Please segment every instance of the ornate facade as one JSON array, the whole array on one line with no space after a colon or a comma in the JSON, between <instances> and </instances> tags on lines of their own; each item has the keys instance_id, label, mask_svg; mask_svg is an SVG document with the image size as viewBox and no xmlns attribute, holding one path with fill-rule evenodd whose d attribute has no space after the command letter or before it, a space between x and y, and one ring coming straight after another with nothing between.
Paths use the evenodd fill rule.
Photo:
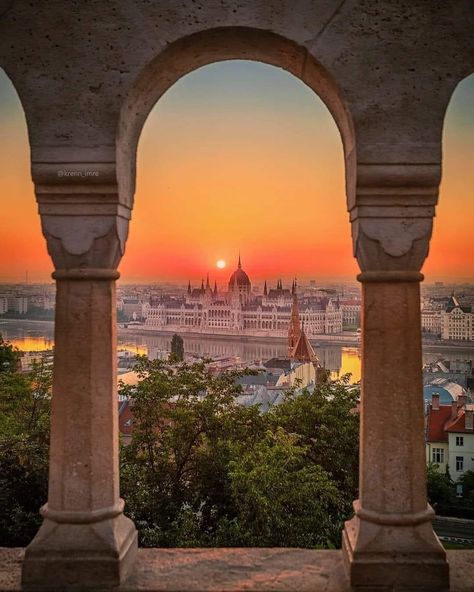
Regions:
<instances>
[{"instance_id":1,"label":"ornate facade","mask_svg":"<svg viewBox=\"0 0 474 592\"><path fill-rule=\"evenodd\" d=\"M274 336L285 337L291 320L293 300L295 299L299 308L299 315L309 337L324 334L335 334L342 331L342 311L338 302L330 298L308 297L298 299L296 281L289 290L284 288L280 279L276 288L267 290L266 282L263 295L252 295L250 279L242 267L239 255L238 267L230 277L227 291L219 292L216 285L212 289L208 275L206 283L202 282L200 288L192 288L189 283L187 293L182 299L166 297L151 302L147 314L145 329L153 331L176 331L192 333L219 333L225 335Z\"/></svg>"}]
</instances>

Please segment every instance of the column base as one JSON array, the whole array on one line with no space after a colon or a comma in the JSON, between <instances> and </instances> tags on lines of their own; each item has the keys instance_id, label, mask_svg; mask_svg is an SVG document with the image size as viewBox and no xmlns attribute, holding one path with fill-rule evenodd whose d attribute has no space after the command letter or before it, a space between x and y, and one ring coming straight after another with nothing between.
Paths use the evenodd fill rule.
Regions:
<instances>
[{"instance_id":1,"label":"column base","mask_svg":"<svg viewBox=\"0 0 474 592\"><path fill-rule=\"evenodd\" d=\"M350 582L351 589L355 592L449 592L449 567L445 551L432 528L431 521L411 525L381 524L362 519L357 516L345 523L342 547L345 570Z\"/></svg>"},{"instance_id":2,"label":"column base","mask_svg":"<svg viewBox=\"0 0 474 592\"><path fill-rule=\"evenodd\" d=\"M106 588L117 586L127 577L134 562L137 550L137 532L133 522L122 514L100 521L84 523L74 523L58 522L46 517L36 536L26 549L22 572L22 590L64 590L68 592L91 589Z\"/></svg>"}]
</instances>

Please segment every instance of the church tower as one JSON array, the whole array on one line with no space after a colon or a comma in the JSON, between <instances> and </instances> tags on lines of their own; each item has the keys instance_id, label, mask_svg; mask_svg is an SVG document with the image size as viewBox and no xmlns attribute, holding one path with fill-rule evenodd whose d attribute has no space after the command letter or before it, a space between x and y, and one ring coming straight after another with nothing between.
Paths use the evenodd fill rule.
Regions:
<instances>
[{"instance_id":1,"label":"church tower","mask_svg":"<svg viewBox=\"0 0 474 592\"><path fill-rule=\"evenodd\" d=\"M289 357L291 358L295 347L300 337L301 333L300 317L299 312L299 308L297 298L296 290L294 287L293 294L293 301L290 321L288 331L288 347Z\"/></svg>"}]
</instances>

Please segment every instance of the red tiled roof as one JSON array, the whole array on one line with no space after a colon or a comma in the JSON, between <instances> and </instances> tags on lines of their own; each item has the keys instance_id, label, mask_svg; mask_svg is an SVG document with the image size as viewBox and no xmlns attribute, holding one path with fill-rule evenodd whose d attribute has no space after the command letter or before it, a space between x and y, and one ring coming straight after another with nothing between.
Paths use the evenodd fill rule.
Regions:
<instances>
[{"instance_id":1,"label":"red tiled roof","mask_svg":"<svg viewBox=\"0 0 474 592\"><path fill-rule=\"evenodd\" d=\"M448 421L445 427L446 432L455 433L474 433L474 430L467 430L465 427L465 410L460 410L457 417L452 421Z\"/></svg>"},{"instance_id":2,"label":"red tiled roof","mask_svg":"<svg viewBox=\"0 0 474 592\"><path fill-rule=\"evenodd\" d=\"M291 358L302 362L314 362L318 360L313 348L308 339L306 335L304 330L302 330L295 345L291 353Z\"/></svg>"},{"instance_id":3,"label":"red tiled roof","mask_svg":"<svg viewBox=\"0 0 474 592\"><path fill-rule=\"evenodd\" d=\"M431 404L428 409L427 424L427 442L448 442L448 433L474 433L474 431L465 429L465 410L462 408L458 408L456 417L451 419L452 405L440 405L438 410L433 410Z\"/></svg>"},{"instance_id":4,"label":"red tiled roof","mask_svg":"<svg viewBox=\"0 0 474 592\"><path fill-rule=\"evenodd\" d=\"M438 410L433 410L431 404L428 409L427 428L427 442L448 442L448 434L445 430L445 426L451 415L451 405L440 405Z\"/></svg>"}]
</instances>

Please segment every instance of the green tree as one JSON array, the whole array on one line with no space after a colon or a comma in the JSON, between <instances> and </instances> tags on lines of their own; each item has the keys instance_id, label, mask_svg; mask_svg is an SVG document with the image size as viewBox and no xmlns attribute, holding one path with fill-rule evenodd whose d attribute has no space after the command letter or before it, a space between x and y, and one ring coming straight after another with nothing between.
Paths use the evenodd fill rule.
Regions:
<instances>
[{"instance_id":1,"label":"green tree","mask_svg":"<svg viewBox=\"0 0 474 592\"><path fill-rule=\"evenodd\" d=\"M16 372L18 368L20 356L20 352L9 343L4 341L0 333L0 373L9 372Z\"/></svg>"},{"instance_id":2,"label":"green tree","mask_svg":"<svg viewBox=\"0 0 474 592\"><path fill-rule=\"evenodd\" d=\"M295 434L288 434L281 426L274 431L269 431L250 448L237 443L235 459L229 465L232 490L236 505L238 518L237 544L245 546L268 546L333 547L338 544L343 521L347 516L344 496L330 476L319 464L309 462L308 447L301 444L301 437Z\"/></svg>"},{"instance_id":3,"label":"green tree","mask_svg":"<svg viewBox=\"0 0 474 592\"><path fill-rule=\"evenodd\" d=\"M274 407L269 414L269 420L274 430L281 426L289 433L298 434L305 448L308 461L323 468L337 484L341 491L345 492L348 503L348 513L352 507L352 500L358 497L359 426L359 417L358 408L360 393L359 388L349 384L350 375L346 375L338 380L327 380L313 389L305 389L301 392L290 391L282 404Z\"/></svg>"},{"instance_id":4,"label":"green tree","mask_svg":"<svg viewBox=\"0 0 474 592\"><path fill-rule=\"evenodd\" d=\"M352 514L351 503L356 494L357 444L357 392L342 381L328 381L313 390L289 391L284 403L263 415L257 406L243 407L236 399L242 392L237 380L241 373L231 372L216 376L209 374L204 363L192 364L139 358L136 368L140 379L136 386L121 385L120 394L128 396L133 407L134 427L130 444L121 448L121 485L127 512L138 526L141 546L274 546L333 547L339 545L342 522ZM38 364L30 373L4 372L0 377L0 545L25 545L30 541L40 524L39 507L46 500L51 378L49 370Z\"/></svg>"},{"instance_id":5,"label":"green tree","mask_svg":"<svg viewBox=\"0 0 474 592\"><path fill-rule=\"evenodd\" d=\"M474 508L474 470L467 471L460 477L459 481L462 485L463 489L463 496Z\"/></svg>"},{"instance_id":6,"label":"green tree","mask_svg":"<svg viewBox=\"0 0 474 592\"><path fill-rule=\"evenodd\" d=\"M39 508L47 499L51 372L41 364L36 364L29 373L9 372L0 373L0 546L24 546L29 543L35 534L41 522Z\"/></svg>"},{"instance_id":7,"label":"green tree","mask_svg":"<svg viewBox=\"0 0 474 592\"><path fill-rule=\"evenodd\" d=\"M237 373L233 372L216 376L209 375L204 363L191 365L142 359L137 366L139 381L136 386L121 386L121 393L128 396L133 407L134 425L131 444L122 447L121 462L122 490L128 513L138 526L141 545L147 546L220 546L253 545L332 546L339 545L341 522L350 515L353 496L319 462L327 449L318 450L316 430L303 423L303 408L294 393L289 395L283 409L264 414L256 406L244 407L235 400L242 390L236 383ZM356 396L350 395L345 405L349 420L341 413L334 438L347 439L340 431L358 425L354 412ZM330 397L344 388L338 383L315 397L305 391L306 410L316 417L316 411L310 405L329 404ZM351 458L331 458L336 467L357 465L357 430L348 448ZM291 430L277 422L278 413ZM335 420L319 423L327 429ZM346 455L346 448L340 444L340 452Z\"/></svg>"},{"instance_id":8,"label":"green tree","mask_svg":"<svg viewBox=\"0 0 474 592\"><path fill-rule=\"evenodd\" d=\"M438 465L430 463L427 468L427 490L428 500L435 510L439 506L447 505L451 503L455 496L454 484L450 477L448 469L445 473L438 472Z\"/></svg>"},{"instance_id":9,"label":"green tree","mask_svg":"<svg viewBox=\"0 0 474 592\"><path fill-rule=\"evenodd\" d=\"M182 337L176 334L174 334L171 341L171 349L170 360L174 362L179 362L183 361L184 357L184 342Z\"/></svg>"},{"instance_id":10,"label":"green tree","mask_svg":"<svg viewBox=\"0 0 474 592\"><path fill-rule=\"evenodd\" d=\"M226 469L230 452L230 443L238 439L248 439L263 428L263 420L257 409L242 407L234 402L241 389L235 382L235 374L231 373L217 377L209 375L203 363L190 365L141 358L136 368L140 378L138 385L134 387L123 385L119 392L130 397L134 419L132 440L130 444L122 448L122 489L129 514L138 523L141 544L166 546L210 543L217 523L229 504L229 484ZM199 541L188 537L191 523L198 524Z\"/></svg>"}]
</instances>

